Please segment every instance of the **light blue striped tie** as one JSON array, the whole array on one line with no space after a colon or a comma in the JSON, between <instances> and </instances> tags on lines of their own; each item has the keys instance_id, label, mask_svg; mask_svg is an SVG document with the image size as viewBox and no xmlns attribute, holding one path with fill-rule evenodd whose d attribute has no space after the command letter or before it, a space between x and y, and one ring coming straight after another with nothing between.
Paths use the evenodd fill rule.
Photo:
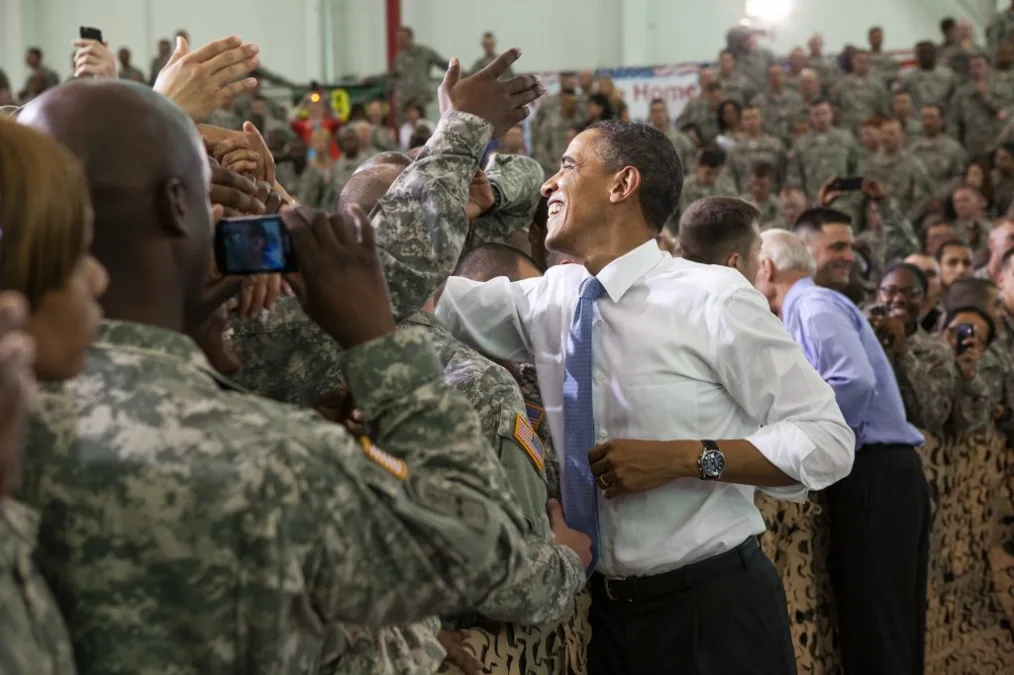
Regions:
<instances>
[{"instance_id":1,"label":"light blue striped tie","mask_svg":"<svg viewBox=\"0 0 1014 675\"><path fill-rule=\"evenodd\" d=\"M564 402L564 462L562 492L565 516L569 526L588 535L592 540L592 561L588 571L593 571L599 557L599 535L596 486L587 455L595 444L595 433L592 388L592 326L595 302L604 292L604 287L595 276L582 282L578 305L575 312L567 342L563 390Z\"/></svg>"}]
</instances>

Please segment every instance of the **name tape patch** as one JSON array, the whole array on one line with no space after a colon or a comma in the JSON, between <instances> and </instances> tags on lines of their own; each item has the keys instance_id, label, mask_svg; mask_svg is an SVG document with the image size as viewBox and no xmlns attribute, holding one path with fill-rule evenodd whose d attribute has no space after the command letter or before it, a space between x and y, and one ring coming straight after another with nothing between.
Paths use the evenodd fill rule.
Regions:
<instances>
[{"instance_id":1,"label":"name tape patch","mask_svg":"<svg viewBox=\"0 0 1014 675\"><path fill-rule=\"evenodd\" d=\"M404 461L389 454L374 445L369 438L361 437L359 442L364 452L369 459L386 471L398 479L403 481L407 478L408 472L407 465Z\"/></svg>"},{"instance_id":2,"label":"name tape patch","mask_svg":"<svg viewBox=\"0 0 1014 675\"><path fill-rule=\"evenodd\" d=\"M534 403L526 402L526 410L528 418L534 430L538 431L545 417L545 412L542 407Z\"/></svg>"},{"instance_id":3,"label":"name tape patch","mask_svg":"<svg viewBox=\"0 0 1014 675\"><path fill-rule=\"evenodd\" d=\"M543 471L544 466L543 447L540 440L528 420L519 413L516 414L513 437L529 456L539 472Z\"/></svg>"}]
</instances>

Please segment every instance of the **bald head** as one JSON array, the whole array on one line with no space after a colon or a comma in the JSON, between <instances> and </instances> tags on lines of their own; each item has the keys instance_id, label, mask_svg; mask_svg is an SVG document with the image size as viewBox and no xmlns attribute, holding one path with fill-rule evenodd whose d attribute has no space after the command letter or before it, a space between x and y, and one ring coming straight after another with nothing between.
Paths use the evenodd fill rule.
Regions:
<instances>
[{"instance_id":1,"label":"bald head","mask_svg":"<svg viewBox=\"0 0 1014 675\"><path fill-rule=\"evenodd\" d=\"M149 88L132 82L84 77L49 90L21 110L17 122L40 129L80 158L91 193L95 215L92 253L109 271L110 286L101 303L110 318L147 323L184 332L192 330L206 321L201 303L207 273L210 268L213 236L209 196L210 171L202 141L193 123L179 107Z\"/></svg>"},{"instance_id":2,"label":"bald head","mask_svg":"<svg viewBox=\"0 0 1014 675\"><path fill-rule=\"evenodd\" d=\"M351 177L342 189L336 208L337 213L347 210L352 204L358 204L368 215L404 170L406 165L390 163L381 163L357 172Z\"/></svg>"},{"instance_id":3,"label":"bald head","mask_svg":"<svg viewBox=\"0 0 1014 675\"><path fill-rule=\"evenodd\" d=\"M409 156L402 152L398 151L387 151L376 154L368 159L356 169L355 173L359 173L378 165L385 164L397 165L404 168L411 164L413 160Z\"/></svg>"}]
</instances>

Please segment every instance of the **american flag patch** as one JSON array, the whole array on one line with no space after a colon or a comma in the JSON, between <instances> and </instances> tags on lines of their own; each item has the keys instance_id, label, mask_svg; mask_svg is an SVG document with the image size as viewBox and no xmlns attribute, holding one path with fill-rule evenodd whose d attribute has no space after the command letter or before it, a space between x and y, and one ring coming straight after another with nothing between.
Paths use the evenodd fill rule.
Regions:
<instances>
[{"instance_id":1,"label":"american flag patch","mask_svg":"<svg viewBox=\"0 0 1014 675\"><path fill-rule=\"evenodd\" d=\"M536 432L539 430L545 416L545 413L543 408L536 404L526 402L526 411L529 421Z\"/></svg>"},{"instance_id":2,"label":"american flag patch","mask_svg":"<svg viewBox=\"0 0 1014 675\"><path fill-rule=\"evenodd\" d=\"M544 467L543 448L540 440L529 422L525 417L518 413L516 416L513 437L529 456L538 471L542 472Z\"/></svg>"},{"instance_id":3,"label":"american flag patch","mask_svg":"<svg viewBox=\"0 0 1014 675\"><path fill-rule=\"evenodd\" d=\"M367 457L383 469L400 480L405 480L408 474L407 465L404 461L389 454L374 445L369 438L364 437L360 437L359 442Z\"/></svg>"}]
</instances>

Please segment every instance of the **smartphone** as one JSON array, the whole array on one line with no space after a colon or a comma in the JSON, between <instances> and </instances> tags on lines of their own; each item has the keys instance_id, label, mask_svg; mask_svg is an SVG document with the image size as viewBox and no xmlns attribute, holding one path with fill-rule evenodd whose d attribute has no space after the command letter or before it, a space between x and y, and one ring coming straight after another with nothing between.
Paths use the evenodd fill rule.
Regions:
<instances>
[{"instance_id":1,"label":"smartphone","mask_svg":"<svg viewBox=\"0 0 1014 675\"><path fill-rule=\"evenodd\" d=\"M214 249L219 271L224 275L246 275L296 272L297 266L289 234L279 215L260 216L224 219L216 225Z\"/></svg>"},{"instance_id":2,"label":"smartphone","mask_svg":"<svg viewBox=\"0 0 1014 675\"><path fill-rule=\"evenodd\" d=\"M91 27L81 26L79 35L81 39L94 40L101 43L103 40L102 31L99 29Z\"/></svg>"},{"instance_id":3,"label":"smartphone","mask_svg":"<svg viewBox=\"0 0 1014 675\"><path fill-rule=\"evenodd\" d=\"M888 316L889 311L887 306L883 304L872 305L868 310L869 317L884 317Z\"/></svg>"},{"instance_id":4,"label":"smartphone","mask_svg":"<svg viewBox=\"0 0 1014 675\"><path fill-rule=\"evenodd\" d=\"M833 191L858 191L862 189L863 180L862 177L854 177L852 178L837 178L832 184L830 188Z\"/></svg>"},{"instance_id":5,"label":"smartphone","mask_svg":"<svg viewBox=\"0 0 1014 675\"><path fill-rule=\"evenodd\" d=\"M955 353L958 355L962 354L971 348L971 339L975 334L974 325L970 324L959 324L956 328L956 342Z\"/></svg>"}]
</instances>

